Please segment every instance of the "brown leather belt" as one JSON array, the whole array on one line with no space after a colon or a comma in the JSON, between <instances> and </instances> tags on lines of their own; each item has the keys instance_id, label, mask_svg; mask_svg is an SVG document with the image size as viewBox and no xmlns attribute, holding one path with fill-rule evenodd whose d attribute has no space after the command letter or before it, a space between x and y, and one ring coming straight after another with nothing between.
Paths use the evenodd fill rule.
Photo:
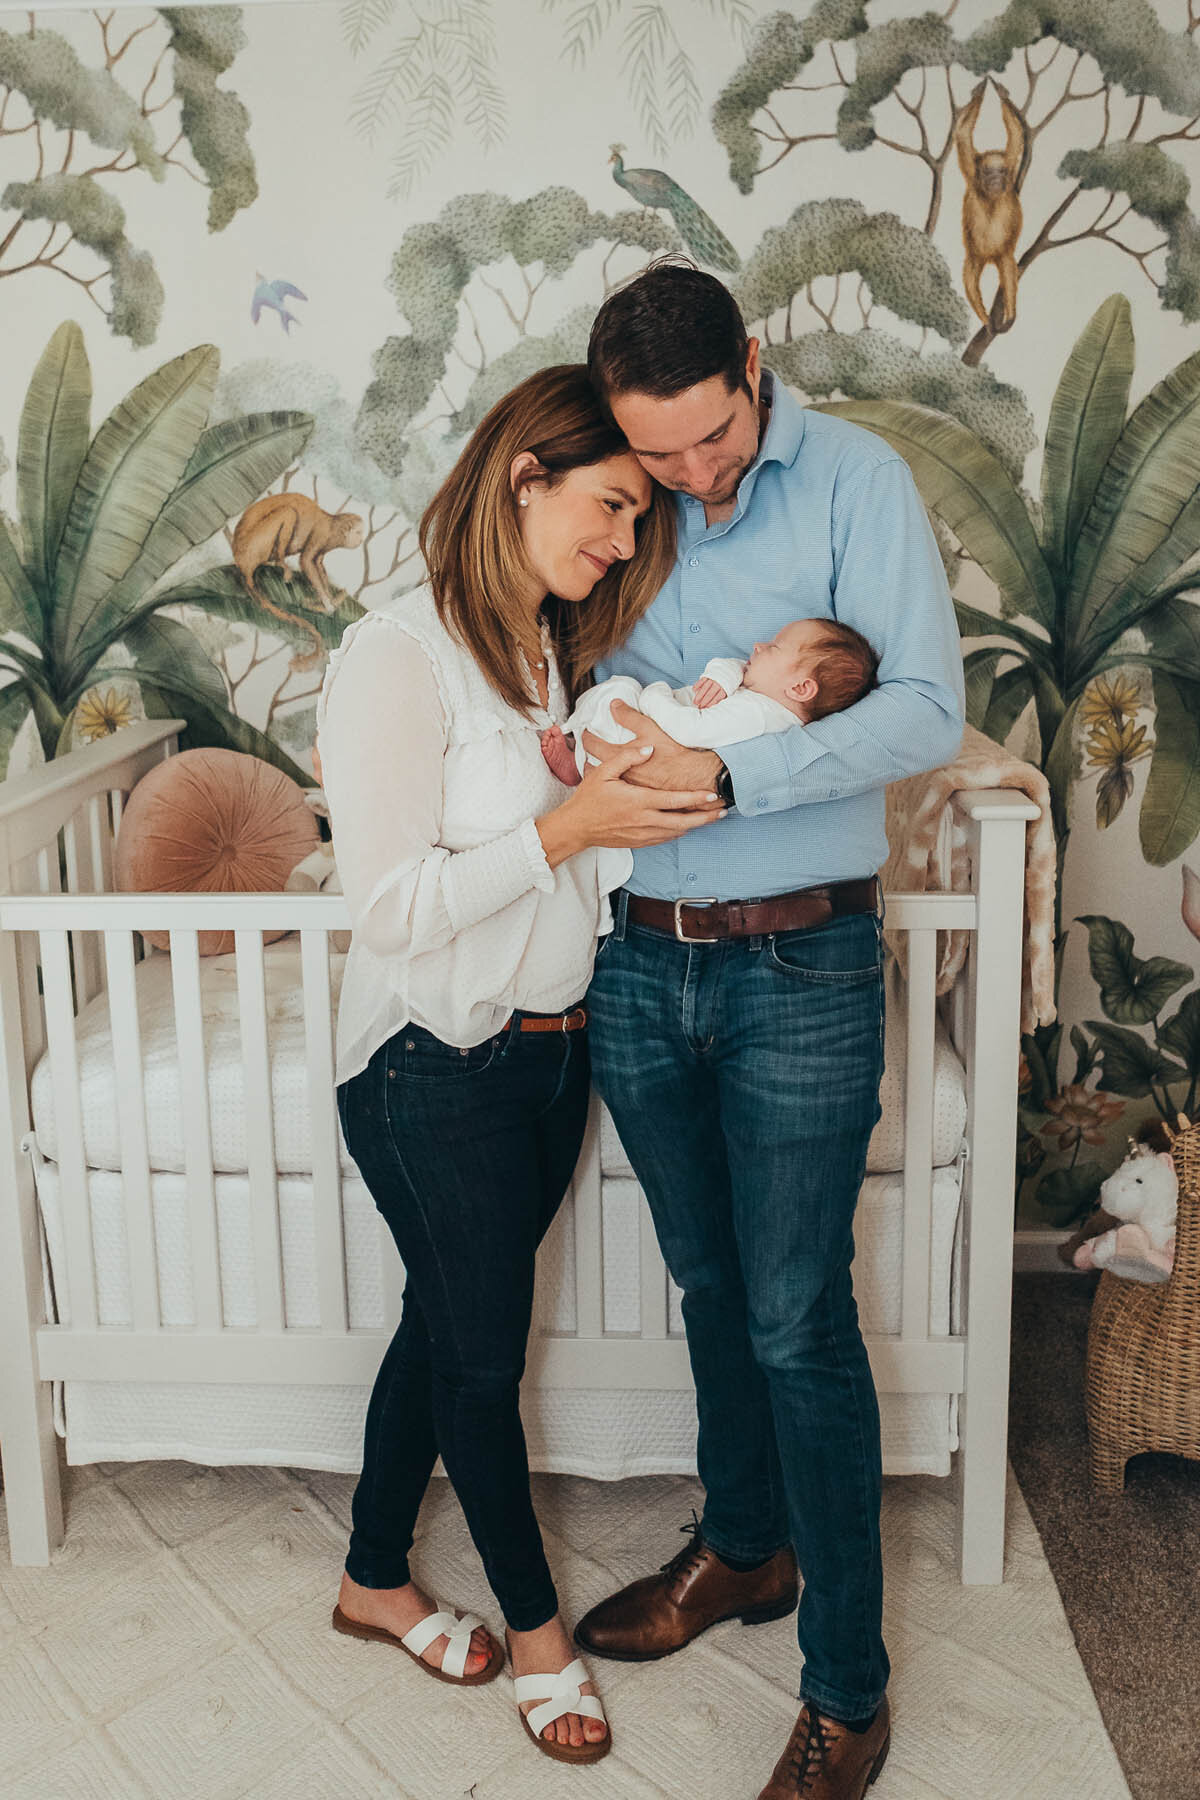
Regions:
<instances>
[{"instance_id":1,"label":"brown leather belt","mask_svg":"<svg viewBox=\"0 0 1200 1800\"><path fill-rule=\"evenodd\" d=\"M521 1013L516 1028L523 1032L571 1032L586 1028L588 1021L586 1009L581 1004L564 1013L548 1014ZM512 1015L500 1029L507 1030L512 1022Z\"/></svg>"},{"instance_id":2,"label":"brown leather belt","mask_svg":"<svg viewBox=\"0 0 1200 1800\"><path fill-rule=\"evenodd\" d=\"M729 938L765 935L823 924L837 917L878 912L879 882L875 876L830 884L754 900L679 899L672 902L629 894L627 920L672 934L682 943L707 943Z\"/></svg>"}]
</instances>

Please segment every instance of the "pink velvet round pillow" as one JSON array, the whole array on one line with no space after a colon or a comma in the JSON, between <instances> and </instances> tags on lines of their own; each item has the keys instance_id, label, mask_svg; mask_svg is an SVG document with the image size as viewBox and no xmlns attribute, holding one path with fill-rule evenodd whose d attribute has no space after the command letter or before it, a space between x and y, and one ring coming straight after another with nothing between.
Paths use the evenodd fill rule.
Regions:
<instances>
[{"instance_id":1,"label":"pink velvet round pillow","mask_svg":"<svg viewBox=\"0 0 1200 1800\"><path fill-rule=\"evenodd\" d=\"M280 770L254 756L214 747L189 750L164 760L138 782L124 809L115 850L115 884L120 891L242 893L283 891L288 874L320 843L319 828L299 786ZM209 956L234 949L233 931L200 931L199 954ZM145 939L159 949L169 949L168 933L147 931ZM264 943L286 935L283 928L263 933Z\"/></svg>"}]
</instances>

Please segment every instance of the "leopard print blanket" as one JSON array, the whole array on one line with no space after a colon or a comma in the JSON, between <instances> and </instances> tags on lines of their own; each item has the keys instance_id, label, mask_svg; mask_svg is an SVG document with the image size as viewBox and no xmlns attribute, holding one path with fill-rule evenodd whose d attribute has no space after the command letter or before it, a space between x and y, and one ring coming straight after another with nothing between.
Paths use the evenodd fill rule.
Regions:
<instances>
[{"instance_id":1,"label":"leopard print blanket","mask_svg":"<svg viewBox=\"0 0 1200 1800\"><path fill-rule=\"evenodd\" d=\"M970 891L969 823L952 803L956 792L992 788L1017 789L1041 807L1041 816L1026 827L1025 902L1021 1010L1022 1033L1054 1021L1054 903L1056 879L1056 850L1047 779L1037 768L1020 760L968 725L958 754L943 767L891 784L886 791L886 828L890 854L880 874L886 892ZM967 955L970 933L956 929L938 933L936 990L939 995L951 989ZM903 973L906 967L904 932L884 933Z\"/></svg>"}]
</instances>

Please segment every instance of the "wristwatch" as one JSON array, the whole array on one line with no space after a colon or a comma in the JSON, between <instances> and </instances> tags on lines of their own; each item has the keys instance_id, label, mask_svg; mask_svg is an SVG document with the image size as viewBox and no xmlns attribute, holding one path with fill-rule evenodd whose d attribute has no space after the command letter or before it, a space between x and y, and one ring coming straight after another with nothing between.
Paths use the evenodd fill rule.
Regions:
<instances>
[{"instance_id":1,"label":"wristwatch","mask_svg":"<svg viewBox=\"0 0 1200 1800\"><path fill-rule=\"evenodd\" d=\"M726 807L731 808L736 804L733 786L733 779L730 771L722 760L714 785L716 793L719 799Z\"/></svg>"}]
</instances>

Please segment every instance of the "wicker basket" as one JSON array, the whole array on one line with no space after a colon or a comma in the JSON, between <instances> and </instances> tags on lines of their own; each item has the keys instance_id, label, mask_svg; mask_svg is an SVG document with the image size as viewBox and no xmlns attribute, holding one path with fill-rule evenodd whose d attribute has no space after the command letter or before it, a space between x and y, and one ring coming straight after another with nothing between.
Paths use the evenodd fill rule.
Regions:
<instances>
[{"instance_id":1,"label":"wicker basket","mask_svg":"<svg viewBox=\"0 0 1200 1800\"><path fill-rule=\"evenodd\" d=\"M1087 1355L1086 1400L1093 1482L1100 1491L1121 1492L1127 1459L1143 1451L1164 1451L1200 1460L1200 1120L1191 1124L1180 1114L1178 1131L1168 1131L1179 1183L1175 1257L1172 1274L1165 1284L1143 1284L1104 1273L1097 1288L1090 1320Z\"/></svg>"}]
</instances>

